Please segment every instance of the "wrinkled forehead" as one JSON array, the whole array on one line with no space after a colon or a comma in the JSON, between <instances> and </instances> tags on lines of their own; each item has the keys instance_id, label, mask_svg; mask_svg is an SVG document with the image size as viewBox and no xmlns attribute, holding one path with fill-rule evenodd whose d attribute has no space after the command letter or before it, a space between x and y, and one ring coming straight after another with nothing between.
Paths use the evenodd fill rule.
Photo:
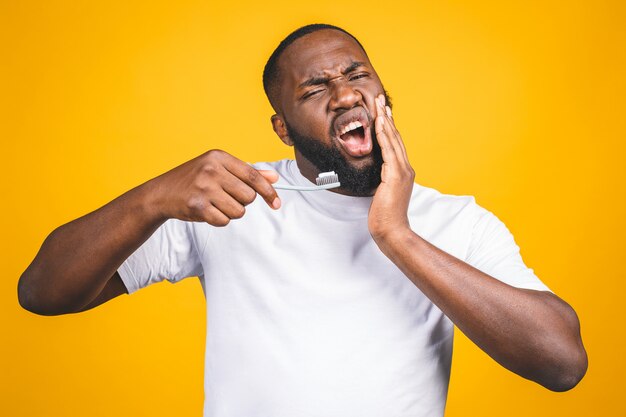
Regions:
<instances>
[{"instance_id":1,"label":"wrinkled forehead","mask_svg":"<svg viewBox=\"0 0 626 417\"><path fill-rule=\"evenodd\" d=\"M302 82L312 77L329 76L339 73L355 62L362 62L371 65L365 52L353 38L342 32L331 29L323 29L304 36L295 41L285 49L278 62L281 86L284 92L292 91Z\"/></svg>"}]
</instances>

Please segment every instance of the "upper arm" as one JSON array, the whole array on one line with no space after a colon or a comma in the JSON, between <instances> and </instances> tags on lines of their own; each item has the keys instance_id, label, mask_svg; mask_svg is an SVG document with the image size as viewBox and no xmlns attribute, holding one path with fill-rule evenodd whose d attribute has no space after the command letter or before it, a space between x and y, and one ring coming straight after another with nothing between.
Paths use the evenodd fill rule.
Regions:
<instances>
[{"instance_id":1,"label":"upper arm","mask_svg":"<svg viewBox=\"0 0 626 417\"><path fill-rule=\"evenodd\" d=\"M548 287L537 277L533 270L526 265L521 256L520 249L516 243L512 234L503 222L492 213L477 205L478 215L473 227L471 240L465 261L469 264L487 274L505 283L514 287L531 289L541 291L550 291Z\"/></svg>"},{"instance_id":2,"label":"upper arm","mask_svg":"<svg viewBox=\"0 0 626 417\"><path fill-rule=\"evenodd\" d=\"M88 304L76 312L85 311L91 309L108 301L118 296L123 294L127 294L128 292L117 270L114 274L107 282L100 293Z\"/></svg>"}]
</instances>

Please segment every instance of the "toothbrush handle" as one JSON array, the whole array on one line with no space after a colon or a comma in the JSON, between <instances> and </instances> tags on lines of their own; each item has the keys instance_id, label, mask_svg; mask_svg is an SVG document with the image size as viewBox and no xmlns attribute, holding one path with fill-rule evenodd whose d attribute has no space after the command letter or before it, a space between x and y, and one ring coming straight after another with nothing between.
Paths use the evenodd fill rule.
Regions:
<instances>
[{"instance_id":1,"label":"toothbrush handle","mask_svg":"<svg viewBox=\"0 0 626 417\"><path fill-rule=\"evenodd\" d=\"M320 186L296 186L284 184L271 184L276 189L286 190L305 191L316 191L330 189L339 187L341 183L333 183Z\"/></svg>"}]
</instances>

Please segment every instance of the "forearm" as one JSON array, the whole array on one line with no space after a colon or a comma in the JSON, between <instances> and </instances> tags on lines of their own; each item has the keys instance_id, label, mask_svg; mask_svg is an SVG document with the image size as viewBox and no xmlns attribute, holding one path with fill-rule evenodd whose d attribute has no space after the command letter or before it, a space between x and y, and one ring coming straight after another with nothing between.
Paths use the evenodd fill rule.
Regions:
<instances>
[{"instance_id":1,"label":"forearm","mask_svg":"<svg viewBox=\"0 0 626 417\"><path fill-rule=\"evenodd\" d=\"M427 297L445 313L465 335L502 365L514 372L554 390L565 390L575 385L585 373L587 361L580 337L578 320L574 311L563 301L550 293L514 288L478 270L432 245L408 229L377 240L381 249Z\"/></svg>"},{"instance_id":2,"label":"forearm","mask_svg":"<svg viewBox=\"0 0 626 417\"><path fill-rule=\"evenodd\" d=\"M119 197L98 210L58 228L46 239L35 259L23 274L18 285L18 297L21 305L28 310L41 314L51 315L78 311L93 301L100 293L117 269L166 219L205 222L213 226L226 226L231 219L240 218L245 212L244 206L251 203L259 193L274 210L280 208L280 201L271 183L277 181L278 175L272 171L256 170L244 162L223 151L211 150L157 177Z\"/></svg>"},{"instance_id":3,"label":"forearm","mask_svg":"<svg viewBox=\"0 0 626 417\"><path fill-rule=\"evenodd\" d=\"M414 171L411 166L401 137L395 126L389 106L385 110L384 99L381 95L377 100L376 135L384 161L380 184L373 198L368 217L368 227L371 235L382 251L426 296L450 318L455 325L488 354L505 367L550 389L560 391L572 388L583 376L587 367L587 358L580 336L578 317L568 304L550 293L514 288L478 270L458 259L440 250L414 233L410 228L407 214L413 187Z\"/></svg>"},{"instance_id":4,"label":"forearm","mask_svg":"<svg viewBox=\"0 0 626 417\"><path fill-rule=\"evenodd\" d=\"M67 313L77 311L93 300L99 293L124 260L129 256L152 234L164 220L151 207L151 184L149 182L126 193L97 210L62 226L53 231L47 238L33 261L21 276L18 286L18 294L21 304L28 310L46 315Z\"/></svg>"}]
</instances>

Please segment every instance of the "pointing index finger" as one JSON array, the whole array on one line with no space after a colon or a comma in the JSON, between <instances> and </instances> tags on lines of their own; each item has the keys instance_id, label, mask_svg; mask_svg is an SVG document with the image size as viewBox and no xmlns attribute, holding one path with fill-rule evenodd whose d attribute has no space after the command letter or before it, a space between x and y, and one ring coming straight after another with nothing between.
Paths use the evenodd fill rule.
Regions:
<instances>
[{"instance_id":1,"label":"pointing index finger","mask_svg":"<svg viewBox=\"0 0 626 417\"><path fill-rule=\"evenodd\" d=\"M226 165L226 168L234 175L260 195L261 195L268 205L274 209L278 209L281 205L281 202L275 189L270 184L278 180L278 175L275 171L267 170L258 170L248 164L233 157L233 160Z\"/></svg>"}]
</instances>

